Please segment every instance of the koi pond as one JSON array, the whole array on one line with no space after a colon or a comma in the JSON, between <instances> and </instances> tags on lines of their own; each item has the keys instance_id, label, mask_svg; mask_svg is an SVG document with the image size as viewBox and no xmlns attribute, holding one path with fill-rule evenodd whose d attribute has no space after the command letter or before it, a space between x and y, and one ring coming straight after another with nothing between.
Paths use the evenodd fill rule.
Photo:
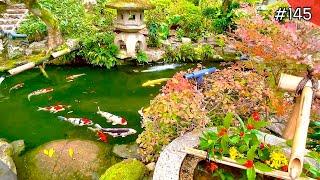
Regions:
<instances>
[{"instance_id":1,"label":"koi pond","mask_svg":"<svg viewBox=\"0 0 320 180\"><path fill-rule=\"evenodd\" d=\"M142 84L147 81L162 78L171 78L175 72L195 66L196 65L188 64L173 69L151 72L140 72L151 67L137 67L121 66L110 70L88 67L70 67L50 66L46 67L46 71L50 78L45 78L39 69L34 69L12 77L6 78L0 86L0 137L8 139L10 141L21 139L25 139L26 147L29 149L50 141L58 139L76 138L93 140L97 140L96 133L92 132L86 126L78 127L68 122L59 120L57 116L63 116L69 118L87 118L99 124L103 127L123 127L136 129L137 133L126 137L121 137L113 138L109 136L109 144L124 144L134 141L142 130L140 123L140 116L137 111L144 106L148 106L150 100L158 94L161 85L143 87ZM101 110L123 117L127 119L128 124L124 126L119 125L113 126L97 113L99 106ZM61 112L53 113L45 111L38 111L38 107L46 107L59 104L72 106ZM44 88L53 88L55 91L36 96L32 96L29 102L27 95L32 92ZM65 78L69 76L83 73L87 74L77 78L70 82ZM13 89L9 92L10 88L19 83L24 83L24 87L17 89Z\"/></svg>"}]
</instances>

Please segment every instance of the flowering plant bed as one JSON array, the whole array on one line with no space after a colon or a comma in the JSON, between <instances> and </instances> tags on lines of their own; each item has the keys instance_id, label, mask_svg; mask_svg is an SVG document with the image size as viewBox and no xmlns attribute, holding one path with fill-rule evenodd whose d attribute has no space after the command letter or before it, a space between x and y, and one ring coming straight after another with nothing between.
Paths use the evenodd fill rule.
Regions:
<instances>
[{"instance_id":1,"label":"flowering plant bed","mask_svg":"<svg viewBox=\"0 0 320 180\"><path fill-rule=\"evenodd\" d=\"M283 179L291 179L288 172L288 160L282 149L282 146L278 145L277 146L268 144L260 141L258 137L261 133L258 129L262 128L268 124L266 121L261 120L259 114L255 113L245 122L238 116L230 113L223 119L223 126L218 127L216 131L205 131L200 138L199 150L190 148L185 149L186 153L198 156L222 164L242 169L246 169L246 175L249 180L256 179L256 173ZM234 119L235 117L240 125L231 128L231 124L234 124Z\"/></svg>"}]
</instances>

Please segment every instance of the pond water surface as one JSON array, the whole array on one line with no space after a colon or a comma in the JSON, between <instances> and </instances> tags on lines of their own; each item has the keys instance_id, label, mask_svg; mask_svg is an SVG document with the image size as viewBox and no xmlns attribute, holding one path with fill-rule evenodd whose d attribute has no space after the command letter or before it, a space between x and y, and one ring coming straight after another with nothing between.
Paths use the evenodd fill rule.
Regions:
<instances>
[{"instance_id":1,"label":"pond water surface","mask_svg":"<svg viewBox=\"0 0 320 180\"><path fill-rule=\"evenodd\" d=\"M69 123L58 120L57 116L76 117L85 117L90 119L104 127L112 127L105 119L96 113L98 106L103 110L126 118L129 121L127 126L112 126L114 127L127 127L135 129L139 132L128 137L109 138L109 144L122 144L134 141L142 130L140 122L140 117L137 111L144 106L148 106L150 100L158 94L161 84L154 87L142 87L142 83L148 80L163 78L172 77L175 72L195 66L193 65L185 65L172 70L168 70L148 73L138 72L148 67L135 67L123 66L108 70L100 68L84 67L70 67L50 66L46 67L46 71L50 79L45 78L37 68L6 79L0 86L0 138L5 138L10 141L24 139L28 149L56 139L77 138L93 140L97 139L94 133L85 127L76 127ZM71 105L71 108L65 111L54 114L48 112L38 111L38 107L44 107L58 104ZM35 90L49 87L54 89L53 92L42 95L32 97L30 102L27 98L28 94ZM73 74L87 73L86 75L78 78L71 82L67 82L66 77ZM9 89L16 84L22 82L26 85L22 88L17 90L13 90L9 94Z\"/></svg>"}]
</instances>

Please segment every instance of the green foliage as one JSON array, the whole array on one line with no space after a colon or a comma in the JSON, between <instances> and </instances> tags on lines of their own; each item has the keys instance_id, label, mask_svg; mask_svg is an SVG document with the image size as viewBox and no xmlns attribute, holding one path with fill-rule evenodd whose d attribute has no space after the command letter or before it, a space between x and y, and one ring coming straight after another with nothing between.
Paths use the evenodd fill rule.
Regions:
<instances>
[{"instance_id":1,"label":"green foliage","mask_svg":"<svg viewBox=\"0 0 320 180\"><path fill-rule=\"evenodd\" d=\"M167 83L162 89L162 93L154 98L150 103L150 106L143 110L143 120L142 124L145 129L138 137L137 142L139 145L139 153L142 157L143 161L147 162L154 161L158 158L163 146L167 145L175 138L186 132L196 129L200 129L206 126L209 122L206 113L203 109L202 98L202 94L196 90L196 87L183 77L184 73L181 72L177 74L170 80Z\"/></svg>"},{"instance_id":2,"label":"green foliage","mask_svg":"<svg viewBox=\"0 0 320 180\"><path fill-rule=\"evenodd\" d=\"M141 63L139 64L143 63L147 63L148 61L148 57L146 53L142 51L139 51L137 54L137 59L138 63Z\"/></svg>"},{"instance_id":3,"label":"green foliage","mask_svg":"<svg viewBox=\"0 0 320 180\"><path fill-rule=\"evenodd\" d=\"M212 59L215 54L216 54L212 46L210 45L199 45L195 47L191 44L182 44L181 46L175 49L174 48L169 46L166 50L165 61L170 62L194 62L199 61L208 60Z\"/></svg>"},{"instance_id":4,"label":"green foliage","mask_svg":"<svg viewBox=\"0 0 320 180\"><path fill-rule=\"evenodd\" d=\"M144 164L139 161L135 159L127 159L129 160L125 160L112 166L108 169L106 171L99 179L100 180L138 180L143 179L144 176L146 172L146 168L145 168Z\"/></svg>"},{"instance_id":5,"label":"green foliage","mask_svg":"<svg viewBox=\"0 0 320 180\"><path fill-rule=\"evenodd\" d=\"M91 64L100 66L104 66L108 68L112 67L112 66L116 65L117 61L118 60L114 57L117 55L118 50L117 46L113 44L114 37L112 33L98 33L91 36L89 36L84 39L82 39L82 46L80 51L79 54L87 59Z\"/></svg>"},{"instance_id":6,"label":"green foliage","mask_svg":"<svg viewBox=\"0 0 320 180\"><path fill-rule=\"evenodd\" d=\"M227 8L225 12L225 10L222 6L218 7L207 7L203 9L203 16L211 20L212 22L212 26L214 31L218 33L223 33L229 29L235 29L235 24L233 19L237 17L235 13L235 10L239 8L239 3L237 2L232 1L232 2Z\"/></svg>"},{"instance_id":7,"label":"green foliage","mask_svg":"<svg viewBox=\"0 0 320 180\"><path fill-rule=\"evenodd\" d=\"M22 22L18 30L18 33L24 34L28 35L28 40L31 41L39 41L43 39L43 38L47 36L47 28L45 24L38 18L32 15L29 15L26 20Z\"/></svg>"},{"instance_id":8,"label":"green foliage","mask_svg":"<svg viewBox=\"0 0 320 180\"><path fill-rule=\"evenodd\" d=\"M258 140L259 129L265 127L267 124L267 122L257 118L256 114L253 115L254 118L247 119L246 124L243 124L243 120L238 116L236 116L237 120L243 125L232 127L231 124L234 124L235 119L232 113L228 113L223 120L223 126L218 126L216 131L206 131L200 138L199 149L207 151L210 158L215 158L228 157L247 167L247 179L254 180L256 176L255 168L261 170L259 171L268 172L272 171L272 168L279 169L283 167L288 165L288 160L284 156L280 150L280 147L268 145L263 143ZM272 153L276 153L276 155L272 155Z\"/></svg>"}]
</instances>

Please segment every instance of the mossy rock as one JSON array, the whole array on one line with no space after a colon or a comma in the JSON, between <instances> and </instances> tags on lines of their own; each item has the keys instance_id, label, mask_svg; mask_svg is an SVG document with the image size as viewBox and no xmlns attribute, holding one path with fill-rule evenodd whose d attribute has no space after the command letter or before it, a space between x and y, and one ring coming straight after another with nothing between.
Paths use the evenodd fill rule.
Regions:
<instances>
[{"instance_id":1,"label":"mossy rock","mask_svg":"<svg viewBox=\"0 0 320 180\"><path fill-rule=\"evenodd\" d=\"M120 161L121 159L113 155L112 150L112 146L98 142L86 140L56 140L43 145L25 154L17 164L19 175L18 173L19 179L30 180L41 180L45 179L56 180L71 180L75 179L79 180L86 179L96 179L103 173L105 169ZM51 158L50 155L50 148L51 152Z\"/></svg>"},{"instance_id":2,"label":"mossy rock","mask_svg":"<svg viewBox=\"0 0 320 180\"><path fill-rule=\"evenodd\" d=\"M108 169L106 171L100 178L100 180L140 180L144 178L146 172L146 168L144 164L141 162L135 159L128 159L114 165Z\"/></svg>"}]
</instances>

